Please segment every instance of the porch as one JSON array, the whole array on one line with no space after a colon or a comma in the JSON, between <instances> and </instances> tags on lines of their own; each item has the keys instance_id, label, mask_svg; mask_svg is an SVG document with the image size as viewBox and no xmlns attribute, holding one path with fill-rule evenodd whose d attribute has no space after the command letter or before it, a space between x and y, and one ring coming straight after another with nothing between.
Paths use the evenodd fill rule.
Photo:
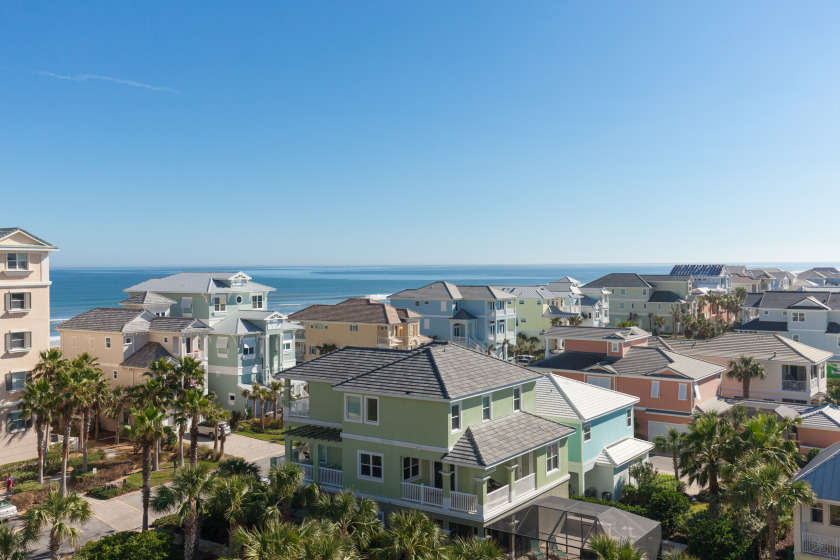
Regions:
<instances>
[{"instance_id":1,"label":"porch","mask_svg":"<svg viewBox=\"0 0 840 560\"><path fill-rule=\"evenodd\" d=\"M840 559L840 538L820 535L811 533L802 532L802 552L808 554L836 560Z\"/></svg>"}]
</instances>

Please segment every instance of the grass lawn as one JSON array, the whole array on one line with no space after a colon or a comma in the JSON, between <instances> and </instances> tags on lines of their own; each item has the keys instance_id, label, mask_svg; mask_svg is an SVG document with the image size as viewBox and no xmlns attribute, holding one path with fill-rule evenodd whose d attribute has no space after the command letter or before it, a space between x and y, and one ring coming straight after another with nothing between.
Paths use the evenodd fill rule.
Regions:
<instances>
[{"instance_id":1,"label":"grass lawn","mask_svg":"<svg viewBox=\"0 0 840 560\"><path fill-rule=\"evenodd\" d=\"M691 513L695 513L706 510L708 507L708 503L700 502L696 502L691 504Z\"/></svg>"},{"instance_id":2,"label":"grass lawn","mask_svg":"<svg viewBox=\"0 0 840 560\"><path fill-rule=\"evenodd\" d=\"M150 481L150 486L153 487L170 482L175 470L168 465L160 470L151 472ZM137 472L127 476L125 485L128 487L137 488L142 487L142 472ZM200 461L201 464L209 465L213 468L217 467L218 463L211 461ZM188 458L184 464L189 464Z\"/></svg>"},{"instance_id":3,"label":"grass lawn","mask_svg":"<svg viewBox=\"0 0 840 560\"><path fill-rule=\"evenodd\" d=\"M252 431L252 427L250 424L242 423L239 429L231 432L235 434L243 436L284 445L285 437L282 432L283 431L278 429L272 430L267 429L265 433L256 432Z\"/></svg>"}]
</instances>

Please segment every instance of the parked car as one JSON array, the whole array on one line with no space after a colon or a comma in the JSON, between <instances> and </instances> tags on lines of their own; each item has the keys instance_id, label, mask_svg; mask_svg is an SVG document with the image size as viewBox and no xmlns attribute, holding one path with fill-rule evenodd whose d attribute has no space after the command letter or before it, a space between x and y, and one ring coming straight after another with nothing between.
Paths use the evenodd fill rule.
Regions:
<instances>
[{"instance_id":1,"label":"parked car","mask_svg":"<svg viewBox=\"0 0 840 560\"><path fill-rule=\"evenodd\" d=\"M17 508L9 502L4 500L0 500L0 520L7 519L15 518L18 514Z\"/></svg>"},{"instance_id":2,"label":"parked car","mask_svg":"<svg viewBox=\"0 0 840 560\"><path fill-rule=\"evenodd\" d=\"M213 425L205 421L198 423L199 434L204 435L211 439L215 439L216 433ZM226 422L219 422L218 427L220 436L223 430L225 435L231 435L231 430L229 424Z\"/></svg>"},{"instance_id":3,"label":"parked car","mask_svg":"<svg viewBox=\"0 0 840 560\"><path fill-rule=\"evenodd\" d=\"M516 363L521 364L530 364L533 360L534 362L534 356L530 355L521 355L516 358Z\"/></svg>"}]
</instances>

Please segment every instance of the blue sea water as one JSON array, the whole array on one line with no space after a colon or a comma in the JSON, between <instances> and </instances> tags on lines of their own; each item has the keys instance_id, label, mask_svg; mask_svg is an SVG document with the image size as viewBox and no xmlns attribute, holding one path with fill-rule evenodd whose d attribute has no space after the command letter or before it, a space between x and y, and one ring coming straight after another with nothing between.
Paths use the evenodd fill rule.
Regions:
<instances>
[{"instance_id":1,"label":"blue sea water","mask_svg":"<svg viewBox=\"0 0 840 560\"><path fill-rule=\"evenodd\" d=\"M290 313L315 303L331 304L352 297L372 296L380 299L389 294L441 280L464 284L539 284L570 276L582 282L587 282L612 272L634 272L642 274L667 274L673 265L661 264L599 264L472 266L391 266L246 268L228 267L224 270L242 270L257 282L276 288L269 296L268 303L269 309ZM96 307L115 306L127 296L121 290L150 278L161 277L184 270L207 270L201 269L146 268L54 268L51 272L51 320L53 326L74 316ZM789 270L804 270L817 264L806 263L769 264L765 263L760 266L775 266ZM52 331L53 339L57 340L57 332Z\"/></svg>"}]
</instances>

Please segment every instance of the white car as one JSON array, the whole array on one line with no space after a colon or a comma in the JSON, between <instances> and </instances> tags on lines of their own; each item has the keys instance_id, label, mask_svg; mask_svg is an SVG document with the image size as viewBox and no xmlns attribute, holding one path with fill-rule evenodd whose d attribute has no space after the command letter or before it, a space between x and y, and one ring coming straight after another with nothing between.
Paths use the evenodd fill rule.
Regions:
<instances>
[{"instance_id":1,"label":"white car","mask_svg":"<svg viewBox=\"0 0 840 560\"><path fill-rule=\"evenodd\" d=\"M3 500L0 500L0 520L13 518L17 517L18 513L16 506L13 505L7 501Z\"/></svg>"},{"instance_id":2,"label":"white car","mask_svg":"<svg viewBox=\"0 0 840 560\"><path fill-rule=\"evenodd\" d=\"M207 422L200 422L198 425L198 430L200 435L204 435L212 440L216 438L216 433L213 425ZM218 426L220 436L223 430L225 435L231 435L231 430L229 424L226 422L220 422Z\"/></svg>"}]
</instances>

